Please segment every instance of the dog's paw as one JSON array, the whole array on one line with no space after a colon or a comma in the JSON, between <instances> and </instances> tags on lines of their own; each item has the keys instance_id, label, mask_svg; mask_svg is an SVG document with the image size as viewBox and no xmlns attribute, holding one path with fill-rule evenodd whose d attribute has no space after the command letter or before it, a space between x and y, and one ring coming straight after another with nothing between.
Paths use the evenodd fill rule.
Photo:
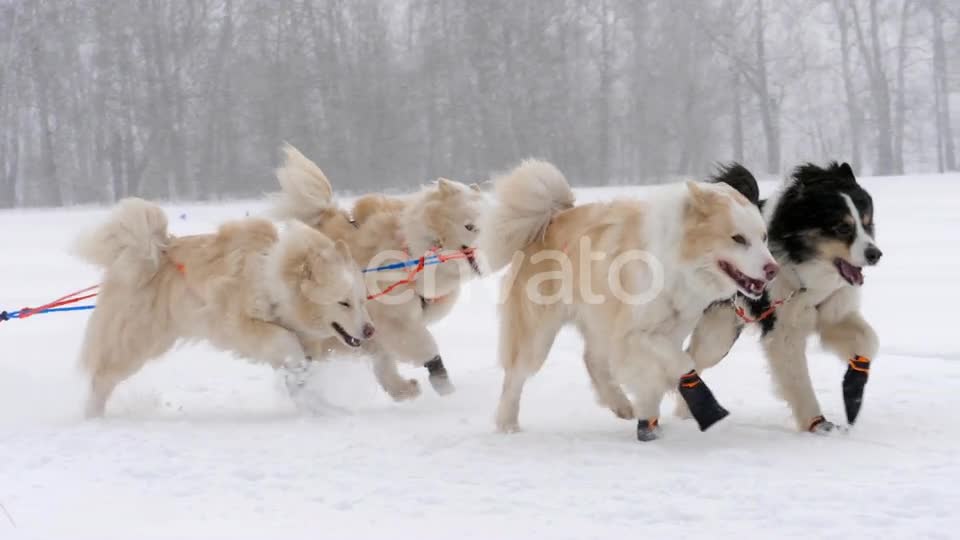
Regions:
<instances>
[{"instance_id":1,"label":"dog's paw","mask_svg":"<svg viewBox=\"0 0 960 540\"><path fill-rule=\"evenodd\" d=\"M392 388L389 392L390 396L396 401L400 402L417 398L421 392L419 382L414 379L409 379L400 384L398 384L396 388Z\"/></svg>"},{"instance_id":2,"label":"dog's paw","mask_svg":"<svg viewBox=\"0 0 960 540\"><path fill-rule=\"evenodd\" d=\"M833 423L822 417L819 417L813 421L808 429L809 432L816 435L825 436L847 433L848 432L848 428Z\"/></svg>"},{"instance_id":3,"label":"dog's paw","mask_svg":"<svg viewBox=\"0 0 960 540\"><path fill-rule=\"evenodd\" d=\"M521 431L519 424L515 421L508 421L504 422L498 421L497 424L497 432L504 434L510 434L517 433Z\"/></svg>"},{"instance_id":4,"label":"dog's paw","mask_svg":"<svg viewBox=\"0 0 960 540\"><path fill-rule=\"evenodd\" d=\"M443 396L451 394L457 389L450 380L448 376L442 375L435 376L431 375L429 381L432 387L437 394Z\"/></svg>"},{"instance_id":5,"label":"dog's paw","mask_svg":"<svg viewBox=\"0 0 960 540\"><path fill-rule=\"evenodd\" d=\"M659 439L661 435L661 429L658 420L654 419L655 420L639 420L637 427L637 437L639 442L650 442Z\"/></svg>"}]
</instances>

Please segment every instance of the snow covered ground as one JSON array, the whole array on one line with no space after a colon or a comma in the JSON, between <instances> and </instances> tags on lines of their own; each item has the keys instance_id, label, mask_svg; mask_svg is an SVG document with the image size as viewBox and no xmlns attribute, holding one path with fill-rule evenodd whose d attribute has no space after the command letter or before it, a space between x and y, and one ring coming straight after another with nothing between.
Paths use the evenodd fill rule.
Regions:
<instances>
[{"instance_id":1,"label":"snow covered ground","mask_svg":"<svg viewBox=\"0 0 960 540\"><path fill-rule=\"evenodd\" d=\"M786 407L773 396L754 332L744 335L727 361L704 376L732 416L705 434L669 415L673 403L664 403L664 439L647 445L636 442L633 425L596 406L580 358L582 343L572 331L561 334L543 371L528 384L521 414L522 433L506 436L494 433L492 418L501 379L496 362L495 279L473 283L454 313L434 329L459 392L441 399L428 389L414 402L394 404L380 392L364 361L336 361L317 369L311 382L350 413L321 417L298 416L271 371L198 346L179 349L118 388L103 421L80 420L83 383L74 367L87 313L53 314L0 324L0 506L0 539L110 539L523 538L698 537L859 538L955 538L960 524L960 444L960 342L953 313L960 300L957 288L960 175L862 180L874 195L883 263L867 272L865 311L882 339L858 425L850 434L822 438L795 432ZM36 304L97 281L96 272L69 257L63 249L79 229L96 223L104 210L0 212L0 309ZM221 220L259 211L257 203L216 206L168 206L175 233L209 231ZM811 363L815 384L828 418L843 420L840 383L844 366L811 345ZM619 188L580 192L584 200L641 191ZM406 369L425 383L424 372Z\"/></svg>"}]
</instances>

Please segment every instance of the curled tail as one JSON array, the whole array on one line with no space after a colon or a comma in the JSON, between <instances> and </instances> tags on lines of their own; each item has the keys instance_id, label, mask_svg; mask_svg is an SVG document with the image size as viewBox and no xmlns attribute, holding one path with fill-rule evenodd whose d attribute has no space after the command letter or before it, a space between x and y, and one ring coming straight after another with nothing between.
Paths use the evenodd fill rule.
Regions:
<instances>
[{"instance_id":1,"label":"curled tail","mask_svg":"<svg viewBox=\"0 0 960 540\"><path fill-rule=\"evenodd\" d=\"M487 216L481 228L482 234L480 245L487 263L495 271L509 264L515 252L522 250L542 236L556 213L574 207L575 197L563 174L549 162L528 158L511 171L494 180L495 207Z\"/></svg>"},{"instance_id":2,"label":"curled tail","mask_svg":"<svg viewBox=\"0 0 960 540\"><path fill-rule=\"evenodd\" d=\"M336 209L333 199L332 185L320 168L292 145L286 144L283 148L285 159L283 165L274 171L281 186L281 192L275 195L273 213L277 218L299 220L315 226L332 210Z\"/></svg>"},{"instance_id":3,"label":"curled tail","mask_svg":"<svg viewBox=\"0 0 960 540\"><path fill-rule=\"evenodd\" d=\"M156 274L163 260L163 251L169 243L168 222L165 214L161 208L144 200L136 198L128 198L119 202L112 212L107 222L79 238L74 245L73 252L79 257L106 270L106 280L116 278L130 284L143 284Z\"/></svg>"}]
</instances>

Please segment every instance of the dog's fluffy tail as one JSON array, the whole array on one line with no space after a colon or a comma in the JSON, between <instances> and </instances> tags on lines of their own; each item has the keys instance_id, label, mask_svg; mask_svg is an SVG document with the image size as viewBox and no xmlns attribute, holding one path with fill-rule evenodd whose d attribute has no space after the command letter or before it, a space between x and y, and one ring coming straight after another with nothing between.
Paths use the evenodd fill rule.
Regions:
<instances>
[{"instance_id":1,"label":"dog's fluffy tail","mask_svg":"<svg viewBox=\"0 0 960 540\"><path fill-rule=\"evenodd\" d=\"M274 172L281 186L281 192L274 197L273 216L282 219L295 219L310 224L314 224L322 219L334 205L332 187L328 179L319 167L290 144L284 144L285 163Z\"/></svg>"},{"instance_id":2,"label":"dog's fluffy tail","mask_svg":"<svg viewBox=\"0 0 960 540\"><path fill-rule=\"evenodd\" d=\"M564 175L552 163L534 159L527 159L511 171L494 180L495 207L490 211L481 227L482 236L480 246L487 264L495 271L509 264L515 252L522 250L543 236L555 213L574 207L575 197Z\"/></svg>"},{"instance_id":3,"label":"dog's fluffy tail","mask_svg":"<svg viewBox=\"0 0 960 540\"><path fill-rule=\"evenodd\" d=\"M81 258L106 270L108 279L116 278L130 284L143 284L157 273L163 258L163 251L169 243L168 222L165 214L161 208L144 200L136 198L128 198L119 202L112 212L107 222L79 238L73 247L74 254Z\"/></svg>"}]
</instances>

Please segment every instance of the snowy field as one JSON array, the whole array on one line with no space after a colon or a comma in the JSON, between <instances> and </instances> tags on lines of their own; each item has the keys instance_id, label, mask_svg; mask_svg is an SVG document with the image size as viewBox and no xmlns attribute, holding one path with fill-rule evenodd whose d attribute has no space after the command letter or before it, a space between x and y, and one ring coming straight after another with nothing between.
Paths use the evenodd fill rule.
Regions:
<instances>
[{"instance_id":1,"label":"snowy field","mask_svg":"<svg viewBox=\"0 0 960 540\"><path fill-rule=\"evenodd\" d=\"M239 362L204 347L183 347L120 386L103 420L85 421L79 417L85 387L74 367L87 313L52 314L0 323L0 506L0 539L268 539L651 538L749 538L957 538L960 496L960 342L953 313L960 300L957 284L960 175L862 180L875 197L878 241L885 254L879 267L866 270L865 313L882 337L858 426L848 434L820 437L795 432L787 407L774 397L754 331L745 334L726 361L704 376L731 416L706 434L670 415L672 401L663 405L664 438L644 445L635 441L634 422L620 420L595 404L580 356L583 344L572 331L561 334L542 373L529 382L520 413L523 432L507 436L494 433L493 416L501 380L496 361L495 279L473 283L452 315L434 328L458 392L443 399L432 393L421 370L405 369L423 382L424 394L414 402L394 404L379 390L365 361L338 360L315 369L311 383L350 412L322 417L298 416L270 369ZM36 304L96 282L96 271L70 258L64 249L77 231L104 218L104 210L0 212L0 310ZM207 232L220 221L260 211L257 203L216 206L168 206L174 233ZM810 345L813 380L828 419L844 419L840 388L844 364ZM583 200L641 192L627 188L580 191Z\"/></svg>"}]
</instances>

